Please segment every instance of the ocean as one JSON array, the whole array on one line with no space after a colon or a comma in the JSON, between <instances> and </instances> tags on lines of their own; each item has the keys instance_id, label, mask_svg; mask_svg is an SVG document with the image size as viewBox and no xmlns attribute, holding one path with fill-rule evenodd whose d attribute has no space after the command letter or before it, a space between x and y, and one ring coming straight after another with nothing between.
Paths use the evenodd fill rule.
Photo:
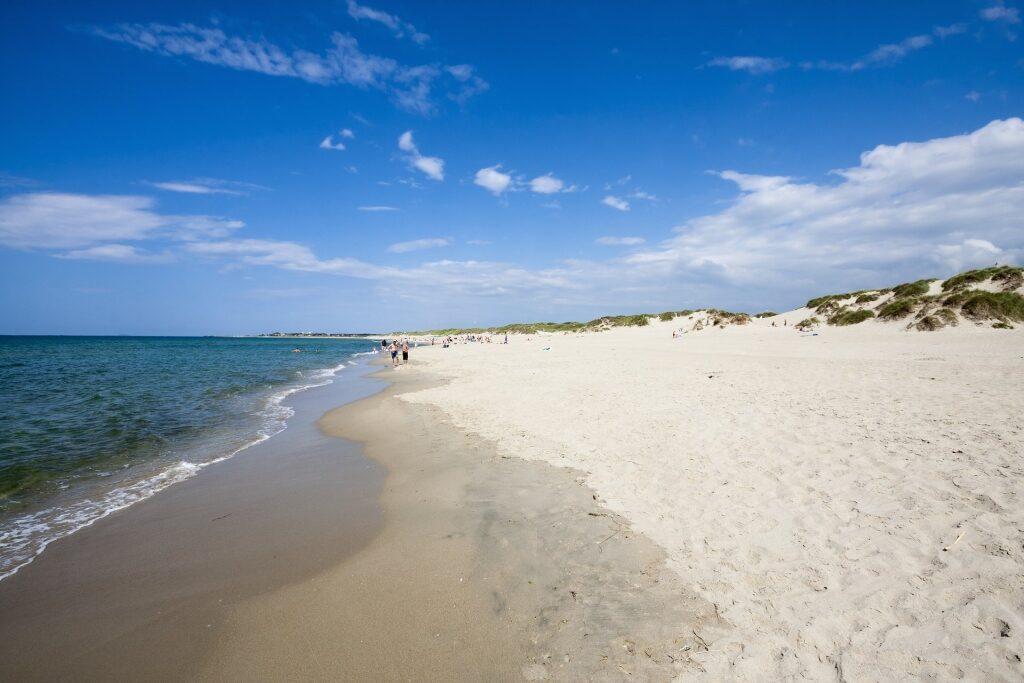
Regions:
<instances>
[{"instance_id":1,"label":"ocean","mask_svg":"<svg viewBox=\"0 0 1024 683\"><path fill-rule=\"evenodd\" d=\"M206 466L230 457L286 428L292 410L282 401L294 392L325 384L376 346L372 340L334 339L128 337L0 337L0 580L27 564L49 543L189 477Z\"/></svg>"}]
</instances>

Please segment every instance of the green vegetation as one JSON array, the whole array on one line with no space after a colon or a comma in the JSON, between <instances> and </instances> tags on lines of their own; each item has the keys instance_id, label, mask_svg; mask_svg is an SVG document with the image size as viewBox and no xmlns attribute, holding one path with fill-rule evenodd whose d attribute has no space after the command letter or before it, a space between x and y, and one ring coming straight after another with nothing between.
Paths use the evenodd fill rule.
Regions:
<instances>
[{"instance_id":1,"label":"green vegetation","mask_svg":"<svg viewBox=\"0 0 1024 683\"><path fill-rule=\"evenodd\" d=\"M902 318L913 312L918 300L911 298L901 298L893 300L881 307L878 311L877 316L882 319L887 320L894 320Z\"/></svg>"},{"instance_id":2,"label":"green vegetation","mask_svg":"<svg viewBox=\"0 0 1024 683\"><path fill-rule=\"evenodd\" d=\"M760 319L765 318L774 317L778 315L778 313L771 311L764 311L753 316Z\"/></svg>"},{"instance_id":3,"label":"green vegetation","mask_svg":"<svg viewBox=\"0 0 1024 683\"><path fill-rule=\"evenodd\" d=\"M924 316L913 326L920 331L934 331L947 326L955 326L959 323L955 312L948 308L942 308L932 313Z\"/></svg>"},{"instance_id":4,"label":"green vegetation","mask_svg":"<svg viewBox=\"0 0 1024 683\"><path fill-rule=\"evenodd\" d=\"M860 295L855 299L854 303L857 304L869 303L874 301L878 299L881 295L881 293L876 291L877 292L868 292Z\"/></svg>"},{"instance_id":5,"label":"green vegetation","mask_svg":"<svg viewBox=\"0 0 1024 683\"><path fill-rule=\"evenodd\" d=\"M748 324L751 320L750 315L745 313L738 313L716 309L707 309L706 313L708 314L710 325L715 326L727 324L742 325Z\"/></svg>"},{"instance_id":6,"label":"green vegetation","mask_svg":"<svg viewBox=\"0 0 1024 683\"><path fill-rule=\"evenodd\" d=\"M660 321L671 321L675 319L677 313L669 311L671 312L665 312L661 313L658 317Z\"/></svg>"},{"instance_id":7,"label":"green vegetation","mask_svg":"<svg viewBox=\"0 0 1024 683\"><path fill-rule=\"evenodd\" d=\"M912 282L901 284L891 288L895 298L914 297L924 295L928 293L930 287L930 283L937 279L933 278L931 279L924 279Z\"/></svg>"},{"instance_id":8,"label":"green vegetation","mask_svg":"<svg viewBox=\"0 0 1024 683\"><path fill-rule=\"evenodd\" d=\"M943 291L950 292L962 289L972 284L983 282L989 279L998 282L1002 282L1005 290L1010 291L1024 284L1024 268L1009 266L996 266L987 268L967 271L954 276L946 280L942 286Z\"/></svg>"},{"instance_id":9,"label":"green vegetation","mask_svg":"<svg viewBox=\"0 0 1024 683\"><path fill-rule=\"evenodd\" d=\"M831 308L836 309L839 305L839 301L849 298L865 294L875 290L860 290L853 292L826 295L812 299L807 302L806 307L817 309L828 304L832 304ZM819 309L819 313L824 312Z\"/></svg>"},{"instance_id":10,"label":"green vegetation","mask_svg":"<svg viewBox=\"0 0 1024 683\"><path fill-rule=\"evenodd\" d=\"M961 312L966 316L975 320L994 319L1004 322L1011 321L1024 322L1024 297L1014 292L997 292L974 291L966 294L961 304Z\"/></svg>"},{"instance_id":11,"label":"green vegetation","mask_svg":"<svg viewBox=\"0 0 1024 683\"><path fill-rule=\"evenodd\" d=\"M842 309L827 320L829 325L842 326L854 325L876 316L871 310L856 310Z\"/></svg>"},{"instance_id":12,"label":"green vegetation","mask_svg":"<svg viewBox=\"0 0 1024 683\"><path fill-rule=\"evenodd\" d=\"M1014 329L1014 326L1004 322L997 322L992 325L993 328L998 329L1006 329L1010 330Z\"/></svg>"},{"instance_id":13,"label":"green vegetation","mask_svg":"<svg viewBox=\"0 0 1024 683\"><path fill-rule=\"evenodd\" d=\"M811 317L806 319L802 320L795 325L799 328L803 327L806 328L818 326L820 323L820 319L816 317Z\"/></svg>"}]
</instances>

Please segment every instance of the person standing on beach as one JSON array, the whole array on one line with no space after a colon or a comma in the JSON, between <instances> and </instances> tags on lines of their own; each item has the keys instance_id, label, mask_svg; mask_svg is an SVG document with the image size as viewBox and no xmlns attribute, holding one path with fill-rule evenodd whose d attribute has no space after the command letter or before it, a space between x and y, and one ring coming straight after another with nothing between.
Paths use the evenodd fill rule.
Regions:
<instances>
[{"instance_id":1,"label":"person standing on beach","mask_svg":"<svg viewBox=\"0 0 1024 683\"><path fill-rule=\"evenodd\" d=\"M402 349L402 360L403 364L407 364L409 356L409 345L407 339L403 344Z\"/></svg>"},{"instance_id":2,"label":"person standing on beach","mask_svg":"<svg viewBox=\"0 0 1024 683\"><path fill-rule=\"evenodd\" d=\"M397 357L398 353L398 344L396 339L390 346L390 349L393 367L397 367L398 363Z\"/></svg>"}]
</instances>

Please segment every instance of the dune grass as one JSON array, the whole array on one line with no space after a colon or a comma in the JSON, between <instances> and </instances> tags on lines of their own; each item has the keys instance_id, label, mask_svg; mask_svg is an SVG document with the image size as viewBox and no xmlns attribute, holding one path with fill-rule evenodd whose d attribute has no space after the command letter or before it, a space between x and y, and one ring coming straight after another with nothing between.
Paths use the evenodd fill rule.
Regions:
<instances>
[{"instance_id":1,"label":"dune grass","mask_svg":"<svg viewBox=\"0 0 1024 683\"><path fill-rule=\"evenodd\" d=\"M814 327L820 325L820 319L817 317L811 317L800 321L796 325L796 327Z\"/></svg>"},{"instance_id":2,"label":"dune grass","mask_svg":"<svg viewBox=\"0 0 1024 683\"><path fill-rule=\"evenodd\" d=\"M867 292L860 295L855 299L854 303L857 304L869 303L874 301L878 299L881 295L881 293L877 291L872 292Z\"/></svg>"},{"instance_id":3,"label":"dune grass","mask_svg":"<svg viewBox=\"0 0 1024 683\"><path fill-rule=\"evenodd\" d=\"M827 324L835 326L845 326L858 324L864 321L875 317L874 312L865 309L861 310L855 310L843 309L838 312L827 320Z\"/></svg>"},{"instance_id":4,"label":"dune grass","mask_svg":"<svg viewBox=\"0 0 1024 683\"><path fill-rule=\"evenodd\" d=\"M899 298L891 301L880 308L877 313L877 317L884 320L895 320L905 317L914 311L917 303L917 299L911 298Z\"/></svg>"},{"instance_id":5,"label":"dune grass","mask_svg":"<svg viewBox=\"0 0 1024 683\"><path fill-rule=\"evenodd\" d=\"M773 311L765 311L760 313L755 314L754 317L760 319L778 316L779 314Z\"/></svg>"},{"instance_id":6,"label":"dune grass","mask_svg":"<svg viewBox=\"0 0 1024 683\"><path fill-rule=\"evenodd\" d=\"M894 298L903 298L921 296L928 293L930 287L930 283L937 280L933 278L931 279L923 279L898 285L892 288Z\"/></svg>"},{"instance_id":7,"label":"dune grass","mask_svg":"<svg viewBox=\"0 0 1024 683\"><path fill-rule=\"evenodd\" d=\"M967 294L960 304L961 312L967 317L977 320L995 319L1004 322L1011 321L1024 322L1024 296L1013 292L996 292L974 291Z\"/></svg>"},{"instance_id":8,"label":"dune grass","mask_svg":"<svg viewBox=\"0 0 1024 683\"><path fill-rule=\"evenodd\" d=\"M1003 283L1004 289L1012 290L1024 284L1024 268L1011 266L996 266L987 268L965 271L946 280L942 286L943 291L951 292L965 288L972 284L983 282L989 279Z\"/></svg>"}]
</instances>

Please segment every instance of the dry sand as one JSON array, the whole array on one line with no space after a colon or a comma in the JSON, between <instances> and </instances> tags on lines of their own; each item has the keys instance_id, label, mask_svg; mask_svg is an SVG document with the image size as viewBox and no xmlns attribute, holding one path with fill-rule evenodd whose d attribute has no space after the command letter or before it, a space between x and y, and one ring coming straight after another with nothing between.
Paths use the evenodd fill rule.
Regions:
<instances>
[{"instance_id":1,"label":"dry sand","mask_svg":"<svg viewBox=\"0 0 1024 683\"><path fill-rule=\"evenodd\" d=\"M1020 680L1024 675L1024 508L1022 504L1024 332L963 327L936 333L905 332L901 323L824 329L815 337L781 326L782 317L747 325L671 336L671 330L693 325L685 319L592 334L514 337L509 345L477 344L413 349L414 364L395 373L428 373L448 379L445 384L402 395L406 401L437 406L462 430L496 443L500 453L580 470L601 501L666 551L670 566L687 585L723 617L700 633L709 650L691 654L698 667L674 673L718 680L889 680L920 679ZM787 315L793 324L808 310Z\"/></svg>"}]
</instances>

